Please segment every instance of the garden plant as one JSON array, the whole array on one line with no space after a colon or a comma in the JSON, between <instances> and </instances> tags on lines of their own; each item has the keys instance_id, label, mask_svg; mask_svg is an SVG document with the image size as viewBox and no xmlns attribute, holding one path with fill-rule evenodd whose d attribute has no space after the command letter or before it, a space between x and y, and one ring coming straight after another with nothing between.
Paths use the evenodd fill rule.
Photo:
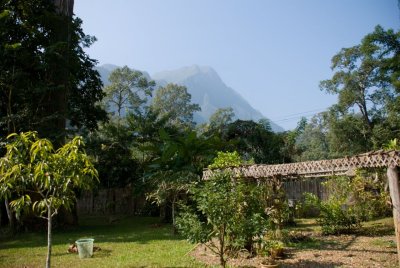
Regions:
<instances>
[{"instance_id":1,"label":"garden plant","mask_svg":"<svg viewBox=\"0 0 400 268\"><path fill-rule=\"evenodd\" d=\"M55 151L51 142L46 139L40 139L36 132L28 132L19 134L12 134L7 137L9 142L6 146L7 151L5 156L0 159L0 193L10 201L11 207L17 215L21 215L21 213L30 211L47 220L47 250L46 267L50 267L51 262L52 242L52 219L58 212L61 207L69 209L75 204L76 199L75 190L82 189L90 190L97 178L97 172L90 160L83 150L84 145L81 137L76 137Z\"/></svg>"}]
</instances>

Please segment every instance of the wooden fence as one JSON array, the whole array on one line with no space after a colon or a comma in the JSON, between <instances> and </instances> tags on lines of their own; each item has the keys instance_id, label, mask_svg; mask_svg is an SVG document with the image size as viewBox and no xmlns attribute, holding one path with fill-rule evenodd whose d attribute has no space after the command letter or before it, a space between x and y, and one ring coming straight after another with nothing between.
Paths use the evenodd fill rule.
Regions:
<instances>
[{"instance_id":1,"label":"wooden fence","mask_svg":"<svg viewBox=\"0 0 400 268\"><path fill-rule=\"evenodd\" d=\"M78 200L77 205L78 215L95 215L118 214L130 215L141 214L146 203L146 199L142 196L134 198L132 188L128 187L126 188L119 188L103 189L92 192L86 192L81 195ZM319 179L287 180L283 182L283 186L286 192L287 199L291 199L297 203L303 201L303 194L307 192L312 193L319 197L322 200L326 200L329 195L322 182L326 181L326 178L321 178Z\"/></svg>"},{"instance_id":2,"label":"wooden fence","mask_svg":"<svg viewBox=\"0 0 400 268\"><path fill-rule=\"evenodd\" d=\"M297 202L303 201L304 197L304 193L311 193L315 195L322 200L327 200L329 196L327 189L321 184L327 180L326 178L312 178L314 179L292 180L287 180L283 182L283 186L285 190L287 199Z\"/></svg>"},{"instance_id":3,"label":"wooden fence","mask_svg":"<svg viewBox=\"0 0 400 268\"><path fill-rule=\"evenodd\" d=\"M119 188L103 189L93 192L86 192L82 194L78 200L77 205L78 215L95 215L118 214L131 215L138 214L145 205L145 201L146 201L144 197L134 197L133 194L132 188L129 187L125 188Z\"/></svg>"}]
</instances>

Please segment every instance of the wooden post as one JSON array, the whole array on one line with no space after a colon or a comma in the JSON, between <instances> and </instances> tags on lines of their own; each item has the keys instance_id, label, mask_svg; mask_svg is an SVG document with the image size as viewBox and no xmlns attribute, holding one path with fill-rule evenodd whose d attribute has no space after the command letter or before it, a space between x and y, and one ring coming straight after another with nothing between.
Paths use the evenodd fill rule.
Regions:
<instances>
[{"instance_id":1,"label":"wooden post","mask_svg":"<svg viewBox=\"0 0 400 268\"><path fill-rule=\"evenodd\" d=\"M388 181L391 199L392 200L393 212L393 217L395 229L396 239L398 257L399 263L399 267L400 265L400 201L399 180L399 175L397 167L388 167L387 171Z\"/></svg>"}]
</instances>

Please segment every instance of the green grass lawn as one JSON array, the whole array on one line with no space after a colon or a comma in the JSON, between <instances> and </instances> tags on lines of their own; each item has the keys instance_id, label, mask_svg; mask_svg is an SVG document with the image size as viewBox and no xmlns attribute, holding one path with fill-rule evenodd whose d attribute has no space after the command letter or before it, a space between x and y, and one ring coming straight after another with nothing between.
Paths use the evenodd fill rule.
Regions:
<instances>
[{"instance_id":1,"label":"green grass lawn","mask_svg":"<svg viewBox=\"0 0 400 268\"><path fill-rule=\"evenodd\" d=\"M53 239L52 267L171 267L206 267L190 257L189 253L194 246L185 241L182 237L172 235L171 225L155 225L160 220L156 218L130 217L113 224L108 224L106 220L101 218L90 218L82 219L80 225L76 230L62 231L54 231ZM14 237L0 240L0 267L44 267L46 255L46 232L41 233L21 233ZM79 259L77 254L67 253L68 245L80 238L95 238L94 245L100 247L101 251L95 252L93 257L89 259Z\"/></svg>"},{"instance_id":2,"label":"green grass lawn","mask_svg":"<svg viewBox=\"0 0 400 268\"><path fill-rule=\"evenodd\" d=\"M92 217L90 218L82 218L80 226L70 230L63 230L54 231L53 242L52 267L93 267L97 268L105 267L207 267L194 260L189 254L194 247L180 236L173 235L171 225L158 225L159 219L147 217L128 217L110 225L106 218ZM44 267L47 249L46 232L30 232L17 234L14 238L0 238L0 268L5 267ZM393 222L392 218L387 218L362 224L364 228L359 234L371 236L371 246L396 248L394 242L379 238L381 235L393 235ZM101 251L95 252L93 257L89 259L79 259L77 254L67 253L68 245L81 238L95 238L95 245L100 247ZM330 248L340 245L340 241L326 239L321 236L304 241L288 245L301 250ZM298 219L297 226L289 228L289 231L308 232L317 232L321 229L316 223L315 219Z\"/></svg>"}]
</instances>

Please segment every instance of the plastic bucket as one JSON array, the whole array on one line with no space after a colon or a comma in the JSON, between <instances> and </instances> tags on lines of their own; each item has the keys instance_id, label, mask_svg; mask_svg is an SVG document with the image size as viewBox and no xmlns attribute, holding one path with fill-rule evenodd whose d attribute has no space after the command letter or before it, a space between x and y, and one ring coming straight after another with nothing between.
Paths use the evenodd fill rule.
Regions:
<instances>
[{"instance_id":1,"label":"plastic bucket","mask_svg":"<svg viewBox=\"0 0 400 268\"><path fill-rule=\"evenodd\" d=\"M92 257L93 253L93 245L94 239L80 239L76 241L76 243L78 250L79 258L88 258Z\"/></svg>"}]
</instances>

